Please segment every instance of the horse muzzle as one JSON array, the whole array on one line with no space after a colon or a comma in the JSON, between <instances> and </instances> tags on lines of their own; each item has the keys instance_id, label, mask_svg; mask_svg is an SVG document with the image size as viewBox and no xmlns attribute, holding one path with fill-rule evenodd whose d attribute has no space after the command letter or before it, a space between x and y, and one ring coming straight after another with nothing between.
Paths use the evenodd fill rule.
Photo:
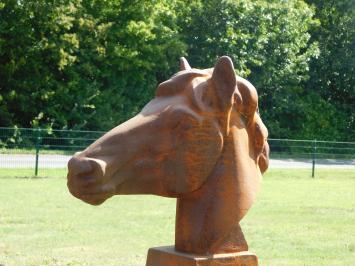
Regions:
<instances>
[{"instance_id":1,"label":"horse muzzle","mask_svg":"<svg viewBox=\"0 0 355 266\"><path fill-rule=\"evenodd\" d=\"M87 203L94 205L98 205L104 202L107 198L111 197L114 193L114 189L105 181L105 171L106 163L101 160L92 158L88 158L82 155L82 153L77 153L68 161L68 166L67 185L69 190L72 195L82 200Z\"/></svg>"}]
</instances>

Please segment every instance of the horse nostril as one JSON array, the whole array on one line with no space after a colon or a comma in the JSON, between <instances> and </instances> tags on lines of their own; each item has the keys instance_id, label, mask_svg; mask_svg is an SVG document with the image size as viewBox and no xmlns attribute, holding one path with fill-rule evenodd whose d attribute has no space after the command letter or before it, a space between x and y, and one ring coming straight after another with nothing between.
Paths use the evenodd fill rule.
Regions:
<instances>
[{"instance_id":1,"label":"horse nostril","mask_svg":"<svg viewBox=\"0 0 355 266\"><path fill-rule=\"evenodd\" d=\"M97 177L103 177L105 175L106 171L106 169L107 165L105 161L98 159L90 158L89 161L93 170L92 174L96 176Z\"/></svg>"},{"instance_id":2,"label":"horse nostril","mask_svg":"<svg viewBox=\"0 0 355 266\"><path fill-rule=\"evenodd\" d=\"M89 160L88 161L85 157L81 157L77 154L76 154L69 160L68 165L68 171L70 175L76 175L74 176L81 175L87 173L89 173L93 171L93 167Z\"/></svg>"}]
</instances>

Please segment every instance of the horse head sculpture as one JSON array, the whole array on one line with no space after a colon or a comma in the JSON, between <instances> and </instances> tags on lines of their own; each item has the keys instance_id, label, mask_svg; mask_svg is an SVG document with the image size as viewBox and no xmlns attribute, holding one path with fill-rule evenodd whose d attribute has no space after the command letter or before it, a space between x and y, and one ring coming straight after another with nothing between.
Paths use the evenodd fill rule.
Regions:
<instances>
[{"instance_id":1,"label":"horse head sculpture","mask_svg":"<svg viewBox=\"0 0 355 266\"><path fill-rule=\"evenodd\" d=\"M269 148L267 141L267 130L259 116L257 91L251 83L235 74L233 64L229 57L224 56L219 58L214 68L202 70L191 68L185 58L181 58L180 63L181 70L169 79L158 86L155 96L135 117L114 128L97 140L83 151L75 154L68 163L68 188L74 196L90 204L97 205L102 203L111 196L119 194L150 194L177 198L175 248L179 251L198 254L213 254L243 251L249 249L238 224L251 206L257 193L262 173L267 169Z\"/></svg>"}]
</instances>

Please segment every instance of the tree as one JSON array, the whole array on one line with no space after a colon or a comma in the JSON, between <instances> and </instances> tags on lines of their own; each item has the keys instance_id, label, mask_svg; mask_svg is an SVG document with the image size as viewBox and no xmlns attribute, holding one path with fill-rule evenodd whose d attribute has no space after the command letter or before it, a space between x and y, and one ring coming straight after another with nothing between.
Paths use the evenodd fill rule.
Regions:
<instances>
[{"instance_id":1,"label":"tree","mask_svg":"<svg viewBox=\"0 0 355 266\"><path fill-rule=\"evenodd\" d=\"M53 0L27 1L3 0L4 5L0 12L0 86L1 90L0 107L0 126L14 125L29 126L46 125L50 127L61 128L107 129L130 117L139 110L146 101L151 97L158 82L166 77L176 65L179 57L186 47L178 38L176 20L172 4L163 0L149 3L126 1L107 1Z\"/></svg>"},{"instance_id":2,"label":"tree","mask_svg":"<svg viewBox=\"0 0 355 266\"><path fill-rule=\"evenodd\" d=\"M182 32L185 41L188 45L188 53L189 59L194 66L207 67L213 66L216 58L222 55L229 55L234 61L237 74L250 80L256 87L259 93L262 116L268 126L272 137L296 137L300 135L299 130L303 121L301 105L303 92L301 82L308 78L308 61L318 53L316 44L309 41L310 37L309 30L316 22L312 19L313 10L302 1L295 0L291 1L273 1L269 0L257 1L226 1L209 0L205 1L196 1L190 5L190 17L182 19Z\"/></svg>"},{"instance_id":3,"label":"tree","mask_svg":"<svg viewBox=\"0 0 355 266\"><path fill-rule=\"evenodd\" d=\"M328 132L332 132L332 139L353 141L355 136L354 112L355 108L355 82L354 78L355 68L355 59L354 55L355 47L355 15L354 0L329 1L307 0L308 3L314 5L316 12L315 16L320 22L319 27L313 28L311 32L313 40L319 43L320 54L318 58L313 58L310 65L310 79L305 85L313 94L317 94L323 103L323 107L318 114L318 118L313 120L309 125L315 133L314 135L328 135ZM327 126L317 123L319 119L323 120Z\"/></svg>"},{"instance_id":4,"label":"tree","mask_svg":"<svg viewBox=\"0 0 355 266\"><path fill-rule=\"evenodd\" d=\"M131 117L152 97L157 84L177 71L179 57L186 54L191 65L200 68L212 67L219 56L228 55L234 60L237 74L250 80L256 87L259 93L261 114L269 129L271 138L354 139L354 14L353 0L330 1L312 0L221 0L173 0L139 1L117 0L108 1L82 0L0 0L0 126L46 126L50 128L77 128L106 130Z\"/></svg>"}]
</instances>

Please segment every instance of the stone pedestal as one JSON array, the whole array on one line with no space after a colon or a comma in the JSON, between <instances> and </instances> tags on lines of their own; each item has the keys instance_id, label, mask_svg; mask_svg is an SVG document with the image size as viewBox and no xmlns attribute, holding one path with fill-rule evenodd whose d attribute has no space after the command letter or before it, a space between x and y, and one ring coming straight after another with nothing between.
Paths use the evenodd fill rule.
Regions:
<instances>
[{"instance_id":1,"label":"stone pedestal","mask_svg":"<svg viewBox=\"0 0 355 266\"><path fill-rule=\"evenodd\" d=\"M211 255L207 256L197 255L186 253L180 252L175 250L174 246L167 246L161 247L150 248L148 252L146 266L258 266L258 261L256 255L248 251L244 252L230 253Z\"/></svg>"}]
</instances>

